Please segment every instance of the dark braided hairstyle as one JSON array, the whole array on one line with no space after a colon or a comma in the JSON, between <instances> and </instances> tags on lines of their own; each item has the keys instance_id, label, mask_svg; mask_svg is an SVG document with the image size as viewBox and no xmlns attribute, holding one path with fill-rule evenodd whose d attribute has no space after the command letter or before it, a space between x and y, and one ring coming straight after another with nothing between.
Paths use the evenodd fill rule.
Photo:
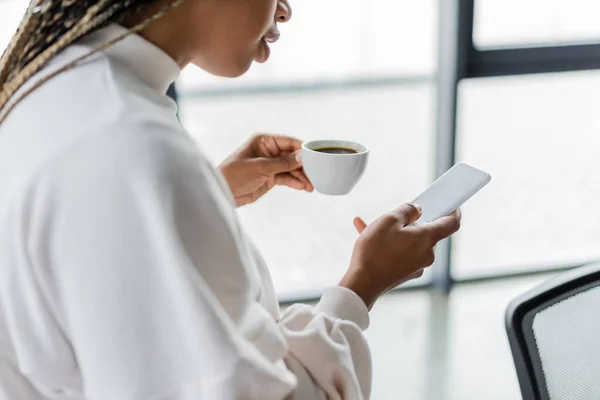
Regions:
<instances>
[{"instance_id":1,"label":"dark braided hairstyle","mask_svg":"<svg viewBox=\"0 0 600 400\"><path fill-rule=\"evenodd\" d=\"M164 7L135 26L122 35L105 43L83 56L69 63L58 70L42 78L32 87L15 99L13 97L26 81L38 72L57 54L77 40L112 23L117 23L145 11L151 6L157 4L161 0L31 0L23 18L17 30L0 60L0 124L4 121L9 112L27 95L55 76L71 68L92 55L107 48L132 33L137 32L149 26L152 22L168 13L171 9L181 4L185 0L169 0Z\"/></svg>"}]
</instances>

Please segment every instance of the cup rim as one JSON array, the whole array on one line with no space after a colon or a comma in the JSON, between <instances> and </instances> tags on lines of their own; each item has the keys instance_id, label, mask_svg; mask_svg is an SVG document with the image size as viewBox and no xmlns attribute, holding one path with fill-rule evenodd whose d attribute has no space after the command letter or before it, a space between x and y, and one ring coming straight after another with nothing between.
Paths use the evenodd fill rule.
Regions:
<instances>
[{"instance_id":1,"label":"cup rim","mask_svg":"<svg viewBox=\"0 0 600 400\"><path fill-rule=\"evenodd\" d=\"M342 156L340 157L358 156L363 155L369 153L370 150L367 146L357 142L339 139L319 139L317 140L313 140L307 141L302 144L302 149L315 153L321 154L329 156ZM333 146L337 146L346 145L352 149L357 151L357 153L344 154L326 153L319 152L307 146L315 144L316 143L321 143L322 146L327 146L329 142L329 144Z\"/></svg>"}]
</instances>

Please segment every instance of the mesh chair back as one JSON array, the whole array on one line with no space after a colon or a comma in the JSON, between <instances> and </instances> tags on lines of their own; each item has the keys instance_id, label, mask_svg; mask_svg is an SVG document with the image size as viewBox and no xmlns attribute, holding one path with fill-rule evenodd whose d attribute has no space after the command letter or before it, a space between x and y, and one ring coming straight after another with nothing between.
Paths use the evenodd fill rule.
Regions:
<instances>
[{"instance_id":1,"label":"mesh chair back","mask_svg":"<svg viewBox=\"0 0 600 400\"><path fill-rule=\"evenodd\" d=\"M524 400L600 400L600 264L595 264L568 272L543 284L513 301L507 311L507 330Z\"/></svg>"}]
</instances>

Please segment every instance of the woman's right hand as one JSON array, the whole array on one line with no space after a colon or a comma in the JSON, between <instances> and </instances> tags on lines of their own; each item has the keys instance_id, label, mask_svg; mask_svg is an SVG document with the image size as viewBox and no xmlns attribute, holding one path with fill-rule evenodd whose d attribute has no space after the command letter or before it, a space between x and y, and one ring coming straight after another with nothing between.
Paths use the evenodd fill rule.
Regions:
<instances>
[{"instance_id":1,"label":"woman's right hand","mask_svg":"<svg viewBox=\"0 0 600 400\"><path fill-rule=\"evenodd\" d=\"M435 259L434 248L437 243L459 230L460 226L461 214L459 210L447 217L441 218L434 222L413 226L409 225L418 220L421 214L421 210L419 206L411 204L405 204L382 216L368 226L359 217L355 221L355 225L360 235L354 247L350 266L339 285L352 290L361 297L369 309L382 294L404 282L422 275L423 269L433 264Z\"/></svg>"}]
</instances>

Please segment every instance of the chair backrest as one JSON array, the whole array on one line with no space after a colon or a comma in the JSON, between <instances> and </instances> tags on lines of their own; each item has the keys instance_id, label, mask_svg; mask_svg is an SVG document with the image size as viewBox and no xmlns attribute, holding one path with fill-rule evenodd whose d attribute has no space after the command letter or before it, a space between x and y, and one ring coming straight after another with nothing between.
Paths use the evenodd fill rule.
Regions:
<instances>
[{"instance_id":1,"label":"chair backrest","mask_svg":"<svg viewBox=\"0 0 600 400\"><path fill-rule=\"evenodd\" d=\"M549 280L511 302L506 313L506 327L522 394L524 400L600 400L600 263L574 269Z\"/></svg>"}]
</instances>

